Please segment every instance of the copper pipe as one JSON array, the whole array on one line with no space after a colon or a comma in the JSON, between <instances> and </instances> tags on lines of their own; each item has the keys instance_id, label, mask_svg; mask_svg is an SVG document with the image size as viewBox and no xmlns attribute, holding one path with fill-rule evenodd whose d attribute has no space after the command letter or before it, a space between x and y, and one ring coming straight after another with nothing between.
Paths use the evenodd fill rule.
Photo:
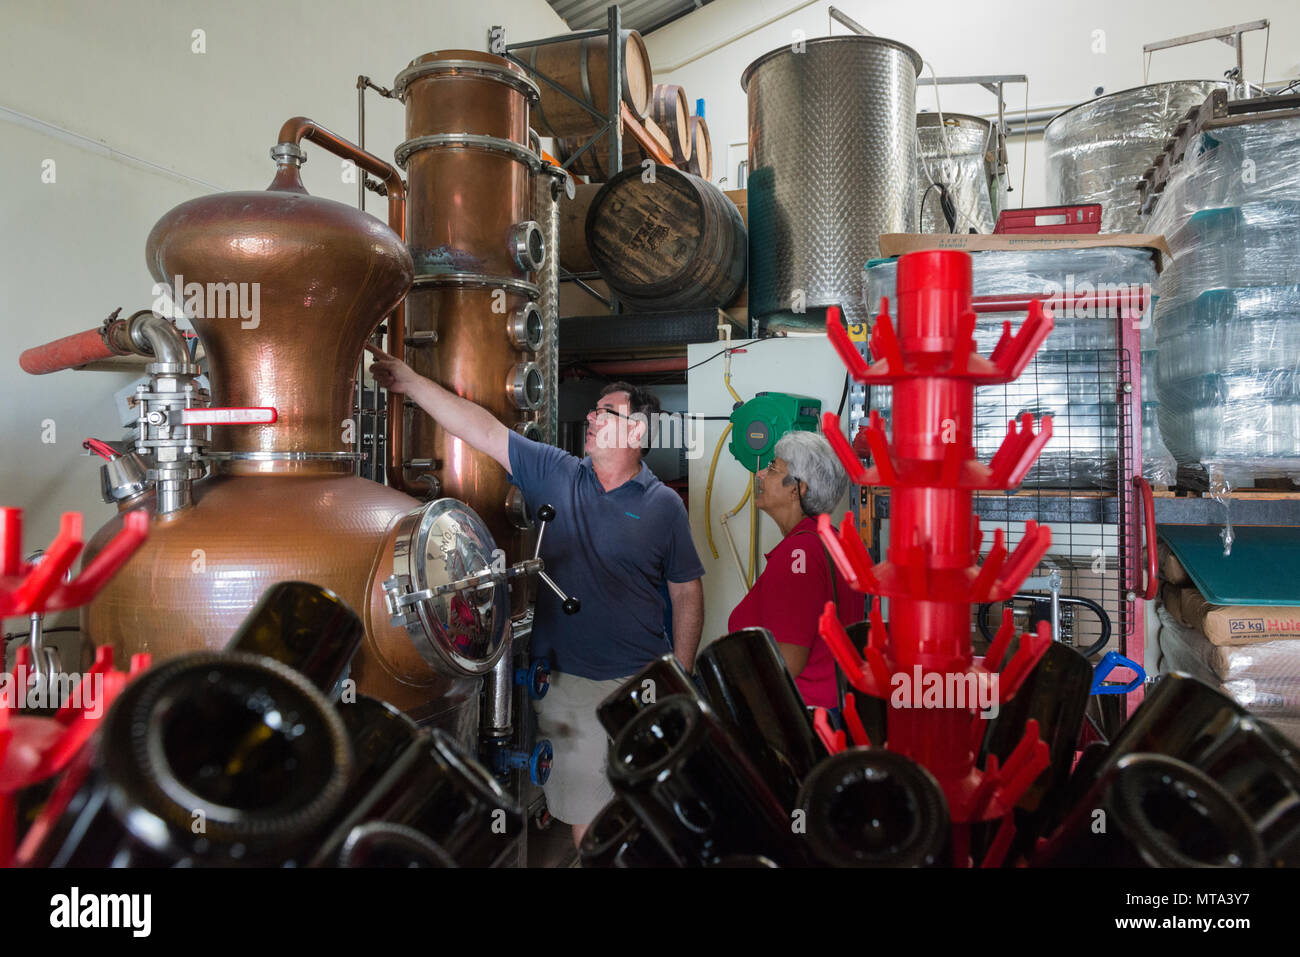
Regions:
<instances>
[{"instance_id":1,"label":"copper pipe","mask_svg":"<svg viewBox=\"0 0 1300 957\"><path fill-rule=\"evenodd\" d=\"M285 122L281 129L278 142L299 145L303 139L309 140L337 156L352 160L358 168L371 173L380 178L386 187L389 204L389 227L405 241L405 205L406 187L397 168L324 127L305 117L294 117Z\"/></svg>"},{"instance_id":2,"label":"copper pipe","mask_svg":"<svg viewBox=\"0 0 1300 957\"><path fill-rule=\"evenodd\" d=\"M577 367L566 370L565 377L580 377L585 370L603 376L629 375L686 371L688 361L684 358L662 358L641 360L584 362L581 367Z\"/></svg>"},{"instance_id":3,"label":"copper pipe","mask_svg":"<svg viewBox=\"0 0 1300 957\"><path fill-rule=\"evenodd\" d=\"M279 142L299 144L306 139L342 158L349 159L361 170L379 177L385 186L388 199L388 225L402 241L406 242L406 185L397 168L306 117L295 117L284 122L279 135ZM415 496L420 496L425 490L406 481L404 469L404 408L402 396L389 393L386 426L387 466L387 485ZM388 352L396 359L405 361L405 299L394 310L388 320Z\"/></svg>"}]
</instances>

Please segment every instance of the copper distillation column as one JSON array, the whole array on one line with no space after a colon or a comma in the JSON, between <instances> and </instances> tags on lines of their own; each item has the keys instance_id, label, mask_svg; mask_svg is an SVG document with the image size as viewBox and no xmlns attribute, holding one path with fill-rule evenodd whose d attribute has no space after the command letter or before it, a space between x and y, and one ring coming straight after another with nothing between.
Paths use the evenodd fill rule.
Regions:
<instances>
[{"instance_id":1,"label":"copper distillation column","mask_svg":"<svg viewBox=\"0 0 1300 957\"><path fill-rule=\"evenodd\" d=\"M397 76L393 90L406 106L406 140L396 149L396 162L407 170L409 181L408 244L416 271L404 328L390 338L390 351L403 357L414 370L488 410L503 423L533 438L542 437L535 416L544 399L543 371L536 361L545 339L538 303L541 291L532 279L550 253L533 215L534 177L541 169L540 158L528 148L529 105L538 101L538 89L520 68L499 57L471 50L449 50L423 54ZM407 408L396 395L389 403L389 478L394 485L423 480L438 494L461 499L482 517L511 562L523 556L522 530L529 526L520 495L498 463L445 432L431 417Z\"/></svg>"}]
</instances>

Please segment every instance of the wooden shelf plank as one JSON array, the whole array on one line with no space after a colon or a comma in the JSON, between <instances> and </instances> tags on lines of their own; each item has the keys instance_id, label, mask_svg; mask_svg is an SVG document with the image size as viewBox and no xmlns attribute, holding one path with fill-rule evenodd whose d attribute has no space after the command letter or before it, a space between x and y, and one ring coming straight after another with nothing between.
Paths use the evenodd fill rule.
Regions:
<instances>
[{"instance_id":1,"label":"wooden shelf plank","mask_svg":"<svg viewBox=\"0 0 1300 957\"><path fill-rule=\"evenodd\" d=\"M642 149L657 163L669 166L675 166L671 155L665 152L660 143L650 134L642 123L631 112L625 103L620 102L620 119L622 123L624 135L631 135Z\"/></svg>"}]
</instances>

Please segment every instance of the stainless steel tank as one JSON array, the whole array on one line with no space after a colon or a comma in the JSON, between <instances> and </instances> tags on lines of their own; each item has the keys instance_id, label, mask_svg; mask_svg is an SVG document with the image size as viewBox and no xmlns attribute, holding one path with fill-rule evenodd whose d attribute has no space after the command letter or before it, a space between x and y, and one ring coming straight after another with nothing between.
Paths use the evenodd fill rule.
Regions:
<instances>
[{"instance_id":1,"label":"stainless steel tank","mask_svg":"<svg viewBox=\"0 0 1300 957\"><path fill-rule=\"evenodd\" d=\"M764 327L820 325L825 307L839 304L852 322L866 320L861 274L866 261L879 255L879 234L915 231L916 172L914 159L916 84L922 61L916 52L903 44L877 37L845 36L813 39L769 52L746 67L740 83L748 95L749 160L748 203L750 242L749 311Z\"/></svg>"},{"instance_id":2,"label":"stainless steel tank","mask_svg":"<svg viewBox=\"0 0 1300 957\"><path fill-rule=\"evenodd\" d=\"M1140 199L1136 185L1184 115L1217 88L1230 88L1226 81L1192 80L1153 84L1105 95L1066 110L1049 121L1043 134L1046 157L1046 191L1049 205L1102 203L1102 232L1141 232Z\"/></svg>"},{"instance_id":3,"label":"stainless steel tank","mask_svg":"<svg viewBox=\"0 0 1300 957\"><path fill-rule=\"evenodd\" d=\"M980 117L944 112L941 125L938 113L917 114L917 211L920 233L971 232L992 233L999 208L1001 187L997 161L998 143L995 125ZM938 185L944 186L952 198L955 211L955 223L951 229L943 213Z\"/></svg>"}]
</instances>

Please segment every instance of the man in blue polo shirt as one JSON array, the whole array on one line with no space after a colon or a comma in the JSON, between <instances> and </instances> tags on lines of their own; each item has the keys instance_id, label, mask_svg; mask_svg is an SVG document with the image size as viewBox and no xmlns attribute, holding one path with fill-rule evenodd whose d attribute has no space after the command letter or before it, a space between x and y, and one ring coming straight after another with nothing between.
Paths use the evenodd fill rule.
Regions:
<instances>
[{"instance_id":1,"label":"man in blue polo shirt","mask_svg":"<svg viewBox=\"0 0 1300 957\"><path fill-rule=\"evenodd\" d=\"M528 440L478 406L446 390L371 346L377 359L371 370L379 386L407 395L451 433L503 465L532 508L552 503L557 513L544 538L542 554L549 574L567 591L581 597L581 611L566 617L550 589L540 588L532 637L534 656L549 655L553 666L549 693L537 703L539 734L550 739L556 752L546 792L551 815L573 826L575 845L594 816L613 795L604 772L609 741L595 716L596 705L651 660L670 651L691 671L703 624L702 567L692 541L685 509L677 494L662 484L642 461L650 426L660 409L655 395L621 382L608 386L587 418L586 457L581 460L555 447ZM664 632L665 606L660 586L665 580L672 607L672 643Z\"/></svg>"}]
</instances>

